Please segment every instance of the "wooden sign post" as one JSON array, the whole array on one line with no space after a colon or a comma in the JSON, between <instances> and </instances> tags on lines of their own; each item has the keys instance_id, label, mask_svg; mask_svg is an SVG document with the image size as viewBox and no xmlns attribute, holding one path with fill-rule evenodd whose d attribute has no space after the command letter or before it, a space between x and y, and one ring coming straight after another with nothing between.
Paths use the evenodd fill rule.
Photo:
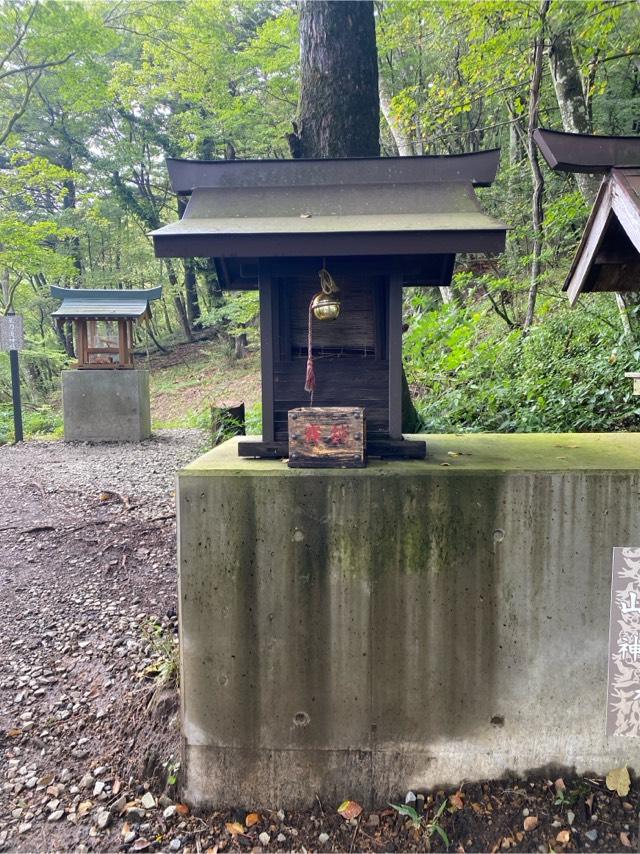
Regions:
<instances>
[{"instance_id":1,"label":"wooden sign post","mask_svg":"<svg viewBox=\"0 0 640 854\"><path fill-rule=\"evenodd\" d=\"M640 737L640 548L629 548L615 547L613 553L610 623L607 710L606 732L608 736Z\"/></svg>"},{"instance_id":2,"label":"wooden sign post","mask_svg":"<svg viewBox=\"0 0 640 854\"><path fill-rule=\"evenodd\" d=\"M24 347L23 321L22 316L11 314L0 317L0 350L9 352L11 373L15 443L23 441L23 430L19 373L19 362L18 353Z\"/></svg>"}]
</instances>

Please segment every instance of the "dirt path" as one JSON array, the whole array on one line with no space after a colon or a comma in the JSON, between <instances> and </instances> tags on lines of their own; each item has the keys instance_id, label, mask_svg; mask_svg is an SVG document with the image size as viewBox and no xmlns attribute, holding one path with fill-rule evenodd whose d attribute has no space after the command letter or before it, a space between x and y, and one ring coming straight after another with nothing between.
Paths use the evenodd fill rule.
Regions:
<instances>
[{"instance_id":1,"label":"dirt path","mask_svg":"<svg viewBox=\"0 0 640 854\"><path fill-rule=\"evenodd\" d=\"M174 471L201 451L205 437L198 431L166 431L139 445L97 445L50 442L0 447L0 610L3 624L0 663L0 773L3 784L0 806L0 845L13 850L75 849L98 840L90 834L103 809L125 793L127 802L138 793L127 788L129 776L153 778L159 764L177 753L177 729L169 720L176 711L170 694L156 711L163 719L160 731L146 710L153 692L154 662L173 652L176 621ZM123 837L110 838L108 826L100 835L100 848L120 847Z\"/></svg>"}]
</instances>

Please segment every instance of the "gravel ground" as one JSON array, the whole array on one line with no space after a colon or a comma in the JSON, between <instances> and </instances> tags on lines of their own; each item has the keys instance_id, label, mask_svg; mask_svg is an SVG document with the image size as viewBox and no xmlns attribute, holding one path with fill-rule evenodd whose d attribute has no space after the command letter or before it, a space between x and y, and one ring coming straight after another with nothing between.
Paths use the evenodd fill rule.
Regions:
<instances>
[{"instance_id":1,"label":"gravel ground","mask_svg":"<svg viewBox=\"0 0 640 854\"><path fill-rule=\"evenodd\" d=\"M0 664L0 780L0 848L23 851L94 848L113 850L145 836L145 810L129 815L130 828L124 836L111 819L142 807L136 801L164 776L163 764L176 759L178 743L175 690L158 690L158 673L164 662L174 661L176 629L174 472L204 449L205 436L198 430L171 430L137 445L93 445L89 443L37 442L0 447L0 569L3 624Z\"/></svg>"},{"instance_id":2,"label":"gravel ground","mask_svg":"<svg viewBox=\"0 0 640 854\"><path fill-rule=\"evenodd\" d=\"M488 781L425 794L397 793L416 810L413 821L386 804L369 813L353 802L339 815L336 804L315 803L302 812L254 811L245 807L193 815L179 799L179 728L177 692L171 680L177 649L174 472L204 449L205 435L196 430L171 430L138 445L100 445L33 442L0 448L0 602L3 623L0 664L0 851L171 851L176 852L275 851L457 851L638 851L638 783L634 780L629 792L617 794L602 779L536 776L526 780Z\"/></svg>"}]
</instances>

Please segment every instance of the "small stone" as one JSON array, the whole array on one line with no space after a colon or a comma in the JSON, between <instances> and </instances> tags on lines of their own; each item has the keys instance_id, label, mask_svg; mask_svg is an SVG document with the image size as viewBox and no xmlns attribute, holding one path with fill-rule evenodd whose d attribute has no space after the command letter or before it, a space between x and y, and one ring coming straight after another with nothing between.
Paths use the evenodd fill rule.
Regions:
<instances>
[{"instance_id":1,"label":"small stone","mask_svg":"<svg viewBox=\"0 0 640 854\"><path fill-rule=\"evenodd\" d=\"M172 851L179 851L181 847L181 841L179 838L175 838L170 841L169 845L169 849Z\"/></svg>"},{"instance_id":2,"label":"small stone","mask_svg":"<svg viewBox=\"0 0 640 854\"><path fill-rule=\"evenodd\" d=\"M283 833L279 833L277 837L277 842L282 843L283 843L286 841L286 837Z\"/></svg>"},{"instance_id":3,"label":"small stone","mask_svg":"<svg viewBox=\"0 0 640 854\"><path fill-rule=\"evenodd\" d=\"M112 806L111 809L114 814L121 814L124 810L126 806L127 801L125 795L123 795L115 801Z\"/></svg>"},{"instance_id":4,"label":"small stone","mask_svg":"<svg viewBox=\"0 0 640 854\"><path fill-rule=\"evenodd\" d=\"M408 791L405 798L405 804L408 804L416 802L416 796L414 792L410 791Z\"/></svg>"},{"instance_id":5,"label":"small stone","mask_svg":"<svg viewBox=\"0 0 640 854\"><path fill-rule=\"evenodd\" d=\"M126 817L127 821L134 822L140 822L144 819L145 815L144 810L136 807L130 807L126 812Z\"/></svg>"},{"instance_id":6,"label":"small stone","mask_svg":"<svg viewBox=\"0 0 640 854\"><path fill-rule=\"evenodd\" d=\"M372 813L369 817L367 821L367 826L375 827L379 826L380 822L380 818L378 814Z\"/></svg>"},{"instance_id":7,"label":"small stone","mask_svg":"<svg viewBox=\"0 0 640 854\"><path fill-rule=\"evenodd\" d=\"M32 777L27 780L25 786L29 789L34 789L37 784L37 779L36 777Z\"/></svg>"},{"instance_id":8,"label":"small stone","mask_svg":"<svg viewBox=\"0 0 640 854\"><path fill-rule=\"evenodd\" d=\"M270 841L270 835L266 832L264 831L259 834L259 839L260 843L264 846L268 845Z\"/></svg>"},{"instance_id":9,"label":"small stone","mask_svg":"<svg viewBox=\"0 0 640 854\"><path fill-rule=\"evenodd\" d=\"M97 820L97 825L100 830L106 829L110 824L112 819L111 812L107 810L103 810L98 813Z\"/></svg>"},{"instance_id":10,"label":"small stone","mask_svg":"<svg viewBox=\"0 0 640 854\"><path fill-rule=\"evenodd\" d=\"M598 835L598 831L594 829L585 832L585 834L586 838L590 840L588 841L595 842L597 839Z\"/></svg>"},{"instance_id":11,"label":"small stone","mask_svg":"<svg viewBox=\"0 0 640 854\"><path fill-rule=\"evenodd\" d=\"M93 790L93 797L97 797L102 794L106 785L104 781L99 780L95 782Z\"/></svg>"},{"instance_id":12,"label":"small stone","mask_svg":"<svg viewBox=\"0 0 640 854\"><path fill-rule=\"evenodd\" d=\"M277 817L280 822L283 822L285 818L285 813L281 808L277 813Z\"/></svg>"},{"instance_id":13,"label":"small stone","mask_svg":"<svg viewBox=\"0 0 640 854\"><path fill-rule=\"evenodd\" d=\"M64 784L65 783L69 782L71 778L71 773L69 769L67 768L63 768L60 774L59 781Z\"/></svg>"},{"instance_id":14,"label":"small stone","mask_svg":"<svg viewBox=\"0 0 640 854\"><path fill-rule=\"evenodd\" d=\"M574 824L573 823L575 819L575 814L573 811L569 810L567 813L567 821L570 826Z\"/></svg>"},{"instance_id":15,"label":"small stone","mask_svg":"<svg viewBox=\"0 0 640 854\"><path fill-rule=\"evenodd\" d=\"M529 816L530 812L530 810L529 809L525 807L522 811L522 815L525 817Z\"/></svg>"},{"instance_id":16,"label":"small stone","mask_svg":"<svg viewBox=\"0 0 640 854\"><path fill-rule=\"evenodd\" d=\"M80 789L88 789L94 785L94 780L93 776L89 774L85 774L81 779L79 783Z\"/></svg>"},{"instance_id":17,"label":"small stone","mask_svg":"<svg viewBox=\"0 0 640 854\"><path fill-rule=\"evenodd\" d=\"M172 805L173 803L172 799L167 796L166 794L162 794L158 799L158 804L163 808L165 808Z\"/></svg>"},{"instance_id":18,"label":"small stone","mask_svg":"<svg viewBox=\"0 0 640 854\"><path fill-rule=\"evenodd\" d=\"M524 823L524 831L528 832L534 830L538 825L538 817L529 815L525 818Z\"/></svg>"},{"instance_id":19,"label":"small stone","mask_svg":"<svg viewBox=\"0 0 640 854\"><path fill-rule=\"evenodd\" d=\"M156 808L156 802L154 796L150 792L146 792L143 796L141 800L142 806L146 809L150 810Z\"/></svg>"},{"instance_id":20,"label":"small stone","mask_svg":"<svg viewBox=\"0 0 640 854\"><path fill-rule=\"evenodd\" d=\"M106 766L100 766L96 768L95 768L93 772L94 777L98 777L105 773L107 769Z\"/></svg>"},{"instance_id":21,"label":"small stone","mask_svg":"<svg viewBox=\"0 0 640 854\"><path fill-rule=\"evenodd\" d=\"M32 825L30 822L28 822L21 824L18 828L18 832L19 834L23 834L27 832L31 829Z\"/></svg>"},{"instance_id":22,"label":"small stone","mask_svg":"<svg viewBox=\"0 0 640 854\"><path fill-rule=\"evenodd\" d=\"M56 810L50 814L48 818L48 822L56 822L63 818L64 814L64 810Z\"/></svg>"},{"instance_id":23,"label":"small stone","mask_svg":"<svg viewBox=\"0 0 640 854\"><path fill-rule=\"evenodd\" d=\"M170 820L175 816L176 812L176 808L173 804L166 807L163 812L163 818L166 820Z\"/></svg>"},{"instance_id":24,"label":"small stone","mask_svg":"<svg viewBox=\"0 0 640 854\"><path fill-rule=\"evenodd\" d=\"M129 844L133 842L136 838L136 832L134 831L129 831L124 835L123 840L125 844Z\"/></svg>"},{"instance_id":25,"label":"small stone","mask_svg":"<svg viewBox=\"0 0 640 854\"><path fill-rule=\"evenodd\" d=\"M322 845L326 844L329 840L329 834L328 834L324 832L319 834L318 839L320 845Z\"/></svg>"}]
</instances>

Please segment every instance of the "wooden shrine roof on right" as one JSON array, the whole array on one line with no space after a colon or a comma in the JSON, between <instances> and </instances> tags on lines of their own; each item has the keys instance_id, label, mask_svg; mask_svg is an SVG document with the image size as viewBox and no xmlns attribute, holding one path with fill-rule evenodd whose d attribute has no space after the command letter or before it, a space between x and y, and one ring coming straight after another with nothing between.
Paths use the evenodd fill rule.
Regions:
<instances>
[{"instance_id":1,"label":"wooden shrine roof on right","mask_svg":"<svg viewBox=\"0 0 640 854\"><path fill-rule=\"evenodd\" d=\"M548 164L557 171L605 173L564 287L573 306L582 292L611 292L640 291L640 137L612 137L569 134L539 129L535 133L535 139Z\"/></svg>"}]
</instances>

